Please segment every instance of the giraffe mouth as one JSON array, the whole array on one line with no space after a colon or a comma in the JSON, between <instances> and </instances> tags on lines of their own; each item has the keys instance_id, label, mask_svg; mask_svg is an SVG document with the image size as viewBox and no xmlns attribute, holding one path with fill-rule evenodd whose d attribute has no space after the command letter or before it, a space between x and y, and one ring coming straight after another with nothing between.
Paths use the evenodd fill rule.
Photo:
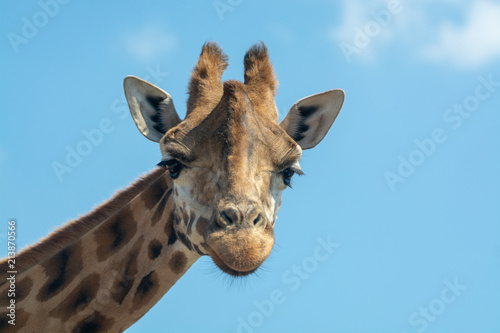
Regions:
<instances>
[{"instance_id":1,"label":"giraffe mouth","mask_svg":"<svg viewBox=\"0 0 500 333\"><path fill-rule=\"evenodd\" d=\"M253 269L247 270L240 270L233 268L228 265L213 251L209 251L209 254L216 265L224 272L230 275L237 277L241 277L249 275L255 272L260 266L260 265Z\"/></svg>"},{"instance_id":2,"label":"giraffe mouth","mask_svg":"<svg viewBox=\"0 0 500 333\"><path fill-rule=\"evenodd\" d=\"M224 272L233 276L245 276L255 272L267 258L274 244L274 234L271 229L267 229L266 232L258 232L248 229L238 231L228 232L221 230L209 233L206 238L207 251L216 265Z\"/></svg>"}]
</instances>

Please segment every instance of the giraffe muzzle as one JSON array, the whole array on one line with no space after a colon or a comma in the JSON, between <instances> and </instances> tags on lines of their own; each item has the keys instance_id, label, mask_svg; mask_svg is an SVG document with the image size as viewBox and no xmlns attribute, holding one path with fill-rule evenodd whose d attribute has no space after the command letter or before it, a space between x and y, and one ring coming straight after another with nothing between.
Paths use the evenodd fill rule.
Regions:
<instances>
[{"instance_id":1,"label":"giraffe muzzle","mask_svg":"<svg viewBox=\"0 0 500 333\"><path fill-rule=\"evenodd\" d=\"M212 222L206 230L205 237L206 244L208 245L208 251L214 262L222 271L234 276L242 276L250 274L256 271L268 256L271 251L274 244L274 233L272 228L261 210L255 205L242 205L228 204L221 207L216 214Z\"/></svg>"}]
</instances>

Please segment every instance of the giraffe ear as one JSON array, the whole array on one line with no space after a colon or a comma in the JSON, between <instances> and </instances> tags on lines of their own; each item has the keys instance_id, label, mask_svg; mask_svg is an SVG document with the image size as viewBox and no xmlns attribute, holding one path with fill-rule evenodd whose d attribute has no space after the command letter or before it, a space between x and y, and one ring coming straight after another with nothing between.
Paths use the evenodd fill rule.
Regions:
<instances>
[{"instance_id":1,"label":"giraffe ear","mask_svg":"<svg viewBox=\"0 0 500 333\"><path fill-rule=\"evenodd\" d=\"M155 142L159 142L163 136L170 128L174 127L181 122L181 121L175 109L171 96L165 91L146 81L134 76L127 76L124 80L124 86L125 94L131 114L139 131L147 138Z\"/></svg>"},{"instance_id":2,"label":"giraffe ear","mask_svg":"<svg viewBox=\"0 0 500 333\"><path fill-rule=\"evenodd\" d=\"M345 95L343 90L339 89L335 89L324 92L303 98L294 104L285 118L279 125L300 145L303 150L313 148L324 138L340 111L343 104Z\"/></svg>"}]
</instances>

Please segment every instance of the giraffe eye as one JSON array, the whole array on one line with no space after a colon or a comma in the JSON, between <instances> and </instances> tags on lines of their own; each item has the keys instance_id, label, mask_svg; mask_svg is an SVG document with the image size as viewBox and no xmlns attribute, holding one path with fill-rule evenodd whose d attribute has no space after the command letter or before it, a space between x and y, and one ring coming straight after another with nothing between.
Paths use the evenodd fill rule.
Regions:
<instances>
[{"instance_id":1,"label":"giraffe eye","mask_svg":"<svg viewBox=\"0 0 500 333\"><path fill-rule=\"evenodd\" d=\"M173 159L165 161L162 161L157 165L166 167L168 169L169 175L172 179L176 179L180 174L181 170L185 167L182 163L177 160Z\"/></svg>"},{"instance_id":2,"label":"giraffe eye","mask_svg":"<svg viewBox=\"0 0 500 333\"><path fill-rule=\"evenodd\" d=\"M295 171L290 168L286 168L286 169L282 171L283 181L286 186L290 186L291 182L291 179L295 173Z\"/></svg>"}]
</instances>

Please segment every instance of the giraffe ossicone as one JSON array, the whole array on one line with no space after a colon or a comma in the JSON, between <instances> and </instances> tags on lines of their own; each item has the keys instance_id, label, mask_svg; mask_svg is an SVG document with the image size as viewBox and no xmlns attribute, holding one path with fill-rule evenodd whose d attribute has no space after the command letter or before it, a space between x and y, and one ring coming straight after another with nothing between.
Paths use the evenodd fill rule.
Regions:
<instances>
[{"instance_id":1,"label":"giraffe ossicone","mask_svg":"<svg viewBox=\"0 0 500 333\"><path fill-rule=\"evenodd\" d=\"M300 161L302 150L313 148L324 138L339 113L344 100L344 91L337 89L303 98L293 105L284 120L279 123L275 99L277 81L265 45L261 43L249 48L244 59L244 81L221 81L222 74L228 65L227 57L216 43L205 43L191 75L186 117L181 121L169 93L132 75L124 79L125 93L132 116L139 130L144 136L160 145L161 161L156 169L90 213L66 225L38 243L18 254L17 263L16 326L10 325L5 306L9 305L6 260L1 261L0 307L0 330L27 332L121 332L138 320L163 296L199 257L208 254L221 270L233 276L243 276L255 272L266 259L273 248L275 219L281 203L281 193L288 187L294 174L301 174Z\"/></svg>"}]
</instances>

